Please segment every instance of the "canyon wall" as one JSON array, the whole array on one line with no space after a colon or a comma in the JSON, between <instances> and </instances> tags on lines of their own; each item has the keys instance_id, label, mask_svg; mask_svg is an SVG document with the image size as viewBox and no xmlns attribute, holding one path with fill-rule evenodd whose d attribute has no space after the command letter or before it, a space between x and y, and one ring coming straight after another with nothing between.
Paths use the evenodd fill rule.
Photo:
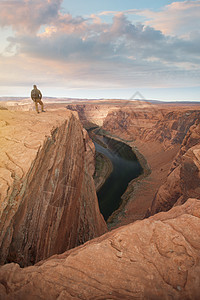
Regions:
<instances>
[{"instance_id":1,"label":"canyon wall","mask_svg":"<svg viewBox=\"0 0 200 300\"><path fill-rule=\"evenodd\" d=\"M200 124L198 119L193 126L191 126L187 134L184 139L182 144L180 150L172 163L170 170L165 183L161 186L156 194L149 212L150 214L154 214L160 211L165 211L170 209L174 205L178 205L182 204L190 197L195 197L200 199Z\"/></svg>"},{"instance_id":2,"label":"canyon wall","mask_svg":"<svg viewBox=\"0 0 200 300\"><path fill-rule=\"evenodd\" d=\"M112 111L118 109L118 103L112 103L107 104L105 101L101 100L100 103L99 101L95 104L91 104L88 102L85 104L71 104L67 105L67 109L69 109L73 111L77 111L80 119L81 121L84 125L86 127L91 124L102 126L103 122L111 108ZM102 104L100 104L101 101Z\"/></svg>"},{"instance_id":3,"label":"canyon wall","mask_svg":"<svg viewBox=\"0 0 200 300\"><path fill-rule=\"evenodd\" d=\"M150 218L127 225L112 231L77 248L59 255L54 256L45 261L41 261L37 265L22 269L15 263L5 265L0 268L0 299L4 300L19 299L57 299L61 300L80 299L84 300L95 299L176 299L199 299L200 291L200 201L190 198L184 205L176 207L167 212L160 213Z\"/></svg>"},{"instance_id":4,"label":"canyon wall","mask_svg":"<svg viewBox=\"0 0 200 300\"><path fill-rule=\"evenodd\" d=\"M129 140L135 140L137 139L145 141L157 141L162 144L164 148L170 147L176 144L181 144L186 134L190 127L194 124L196 120L200 120L200 110L188 109L167 108L161 105L149 105L149 107L137 106L127 104L127 105L116 111L110 111L105 119L103 123L103 129L123 138Z\"/></svg>"},{"instance_id":5,"label":"canyon wall","mask_svg":"<svg viewBox=\"0 0 200 300\"><path fill-rule=\"evenodd\" d=\"M122 212L116 217L116 223L123 225L145 217L160 211L169 209L176 203L183 203L189 197L200 198L199 183L198 146L200 142L197 125L200 121L200 112L199 105L191 106L181 104L152 104L147 101L119 101L113 110L112 100L110 106L106 105L107 113L103 120L102 128L106 134L122 139L135 149L146 158L151 174L137 182L135 181L129 184L128 191L128 201ZM93 123L98 117L98 111L102 109L105 113L103 102L96 110L95 105L90 104L88 109L90 109L90 116L93 116ZM80 119L84 114L84 121L87 116L86 107L79 106L78 109L83 114L79 113ZM192 149L193 146L197 147ZM176 170L172 170L176 167Z\"/></svg>"},{"instance_id":6,"label":"canyon wall","mask_svg":"<svg viewBox=\"0 0 200 300\"><path fill-rule=\"evenodd\" d=\"M78 112L80 119L84 125L88 122L101 126L103 130L107 131L116 136L130 141L134 140L153 141L158 141L166 149L172 146L181 144L190 127L194 124L196 120L200 120L200 111L199 106L190 108L186 105L170 105L158 104L160 105L152 104L147 101L115 101L111 100L107 103L103 101L95 104L74 104L66 106L70 109Z\"/></svg>"},{"instance_id":7,"label":"canyon wall","mask_svg":"<svg viewBox=\"0 0 200 300\"><path fill-rule=\"evenodd\" d=\"M154 195L151 193L150 209L148 209L145 215L149 216L161 211L167 211L174 205L182 204L190 197L200 199L200 114L200 110L186 107L169 107L150 105L148 110L138 108L132 109L125 107L117 111L108 113L103 125L103 129L128 140L134 140L134 145L139 144L141 150L145 147L141 144L144 143L149 147L149 152L154 150L152 143L162 148L159 151L161 154L164 148L163 158L160 161L160 175L157 171L157 177L156 182L160 181L159 177L163 177L163 182L160 182L161 186L159 188L153 181L151 182L154 186ZM163 163L165 160L164 156L169 156L170 151L177 148L178 153L172 161L168 161L171 165L170 170L168 169L164 178L163 176ZM147 150L145 155L150 162L151 160L150 156ZM159 154L155 153L155 159L159 160ZM151 166L156 165L152 161ZM153 178L153 173L149 178ZM152 167L152 173L155 171ZM141 190L143 194L145 192ZM180 151L178 150L180 146Z\"/></svg>"},{"instance_id":8,"label":"canyon wall","mask_svg":"<svg viewBox=\"0 0 200 300\"><path fill-rule=\"evenodd\" d=\"M99 211L98 202L92 177L94 170L94 146L86 132L82 127L76 114L68 111L36 115L35 113L1 111L1 167L0 171L1 187L1 220L0 224L1 230L0 243L1 263L14 261L19 263L23 266L35 263L56 253L61 253L101 234L106 231L106 225Z\"/></svg>"}]
</instances>

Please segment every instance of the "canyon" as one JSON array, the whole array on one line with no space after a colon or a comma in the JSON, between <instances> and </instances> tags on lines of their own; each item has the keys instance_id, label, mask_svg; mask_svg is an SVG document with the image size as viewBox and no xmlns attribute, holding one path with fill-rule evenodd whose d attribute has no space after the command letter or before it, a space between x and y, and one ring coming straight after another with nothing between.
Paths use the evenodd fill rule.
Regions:
<instances>
[{"instance_id":1,"label":"canyon","mask_svg":"<svg viewBox=\"0 0 200 300\"><path fill-rule=\"evenodd\" d=\"M1 204L1 233L0 242L1 264L7 263L0 267L0 299L161 299L198 299L200 292L200 242L199 238L200 220L200 105L176 104L153 104L147 101L129 101L112 99L46 105L47 113L37 115L27 106L11 106L0 110L1 121L0 126L1 150L0 170ZM95 167L95 149L86 129L97 127L98 133L127 144L132 148L143 168L143 174L130 182L126 191L122 197L122 204L106 224L100 212L93 178Z\"/></svg>"},{"instance_id":2,"label":"canyon","mask_svg":"<svg viewBox=\"0 0 200 300\"><path fill-rule=\"evenodd\" d=\"M103 134L124 142L131 146L141 163L144 169L144 175L130 183L125 193L122 197L122 204L121 209L110 218L111 223L108 227L114 227L124 225L163 210L169 210L178 200L177 194L173 201L173 197L177 192L177 185L183 184L179 189L183 192L185 188L186 178L191 176L189 166L185 176L185 182L180 183L180 176L177 175L176 184L171 176L171 186L169 183L170 179L170 170L178 159L179 152L179 159L184 154L182 149L186 149L185 140L190 140L187 146L187 150L189 151L192 146L196 147L195 154L191 160L194 158L195 177L191 181L189 195L186 191L181 203L184 203L190 196L199 198L199 154L200 134L199 130L200 114L200 106L196 105L180 104L153 104L147 101L123 101L111 100L109 109L108 101L104 104L88 104L87 109L83 106L74 104L67 107L78 112L80 119L85 127L92 126L97 119L99 124L101 124L100 130ZM98 119L98 112L103 111L99 115L102 116L106 109L107 113L106 117ZM168 208L165 209L160 200L158 200L159 196ZM166 184L171 193L166 193ZM182 196L180 190L178 195ZM190 135L190 139L186 136Z\"/></svg>"}]
</instances>

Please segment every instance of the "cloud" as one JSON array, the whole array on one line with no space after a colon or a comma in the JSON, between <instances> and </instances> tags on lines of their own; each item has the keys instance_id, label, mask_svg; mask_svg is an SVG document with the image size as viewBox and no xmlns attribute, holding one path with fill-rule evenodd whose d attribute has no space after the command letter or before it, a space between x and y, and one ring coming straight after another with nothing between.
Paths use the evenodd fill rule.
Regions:
<instances>
[{"instance_id":1,"label":"cloud","mask_svg":"<svg viewBox=\"0 0 200 300\"><path fill-rule=\"evenodd\" d=\"M171 4L166 6L160 11L156 12L148 10L137 12L150 20L145 23L149 25L158 30L161 30L164 34L175 35L185 35L198 30L199 32L200 24L200 1L185 1L181 2L174 2Z\"/></svg>"},{"instance_id":2,"label":"cloud","mask_svg":"<svg viewBox=\"0 0 200 300\"><path fill-rule=\"evenodd\" d=\"M166 73L169 81L170 74L174 80L174 74L179 74L179 78L182 70L187 70L192 72L195 66L199 66L200 59L198 51L191 53L191 50L198 44L198 40L186 40L168 37L151 27L140 24L134 25L121 13L118 13L113 19L111 24L96 24L82 20L80 22L74 21L70 18L67 22L63 22L64 26L55 27L46 34L32 36L28 35L19 35L14 38L10 38L10 47L18 47L18 53L27 57L32 57L41 61L47 61L66 65L71 64L78 74L84 74L85 80L93 82L94 78L99 81L101 76L104 83L110 78L115 82L123 84L130 82L131 78L135 80L135 76L147 84L147 80L154 71L160 74ZM63 74L70 75L62 69ZM85 73L80 69L84 66ZM157 76L157 81L162 81Z\"/></svg>"},{"instance_id":3,"label":"cloud","mask_svg":"<svg viewBox=\"0 0 200 300\"><path fill-rule=\"evenodd\" d=\"M130 14L140 14L138 13L142 12L142 10L136 9L128 9L130 10L120 11L103 11L98 14L100 16L106 16L113 15L113 16L118 14L120 13L127 14L125 15Z\"/></svg>"},{"instance_id":4,"label":"cloud","mask_svg":"<svg viewBox=\"0 0 200 300\"><path fill-rule=\"evenodd\" d=\"M119 13L119 11L103 11L98 14L100 16L115 15L118 13Z\"/></svg>"},{"instance_id":5,"label":"cloud","mask_svg":"<svg viewBox=\"0 0 200 300\"><path fill-rule=\"evenodd\" d=\"M54 84L58 86L79 87L111 87L152 86L156 87L163 86L199 85L200 45L199 35L193 31L185 37L177 35L170 35L164 31L168 21L166 17L170 10L173 12L171 16L171 29L176 24L172 22L174 11L179 10L176 26L178 32L178 25L188 10L193 9L194 3L199 1L187 1L167 6L161 12L156 12L132 10L124 12L111 12L113 16L112 21L106 22L101 19L101 15L92 15L88 18L78 17L73 17L69 14L61 13L61 1L43 1L15 1L11 11L9 11L12 1L6 1L0 11L0 26L12 26L17 33L8 39L9 45L7 49L11 54L10 58L0 57L4 67L1 79L5 82L9 80L13 84L16 78L16 84L20 84L17 80L27 83L39 81L48 84ZM144 23L134 23L129 18L128 13L144 14L147 19ZM103 11L102 16L109 13ZM15 6L16 12L13 17Z\"/></svg>"},{"instance_id":6,"label":"cloud","mask_svg":"<svg viewBox=\"0 0 200 300\"><path fill-rule=\"evenodd\" d=\"M114 57L134 54L138 57L141 55L136 52L138 48L144 54L147 48L152 48L157 44L164 42L165 38L161 32L150 27L139 24L137 25L132 24L121 12L113 18L113 22L111 24L99 23L98 24L82 19L78 20L74 19L70 16L57 20L52 27L47 27L44 33L37 35L18 34L16 37L9 38L10 44L10 48L18 46L18 53L29 55L46 59L61 60L84 60L88 62L93 60L106 61L110 60Z\"/></svg>"},{"instance_id":7,"label":"cloud","mask_svg":"<svg viewBox=\"0 0 200 300\"><path fill-rule=\"evenodd\" d=\"M107 63L117 59L123 61L128 61L130 57L135 57L138 62L143 61L149 61L155 57L161 64L187 62L199 63L199 41L198 36L188 39L182 39L175 37L165 36L162 32L151 27L141 24L134 25L123 13L119 13L113 17L112 23L101 23L97 24L85 19L76 19L66 15L62 20L58 19L53 27L48 27L45 33L38 35L19 35L14 38L10 38L10 46L18 46L19 53L45 59L61 61L84 61L91 64L95 60Z\"/></svg>"},{"instance_id":8,"label":"cloud","mask_svg":"<svg viewBox=\"0 0 200 300\"><path fill-rule=\"evenodd\" d=\"M185 35L190 33L194 31L199 31L200 25L200 0L192 0L188 1L174 2L169 5L163 6L165 7L158 11L134 9L125 10L121 12L125 15L136 15L144 18L144 24L154 28L155 29L160 31L164 34L169 35ZM99 16L104 16L115 15L121 13L118 11L104 11L100 13L99 12Z\"/></svg>"},{"instance_id":9,"label":"cloud","mask_svg":"<svg viewBox=\"0 0 200 300\"><path fill-rule=\"evenodd\" d=\"M13 30L19 32L25 32L34 33L39 29L41 25L51 23L54 19L58 17L59 11L62 1L62 0L21 0L17 0L13 1L7 0L9 1L0 1L0 27L8 26L12 26Z\"/></svg>"}]
</instances>

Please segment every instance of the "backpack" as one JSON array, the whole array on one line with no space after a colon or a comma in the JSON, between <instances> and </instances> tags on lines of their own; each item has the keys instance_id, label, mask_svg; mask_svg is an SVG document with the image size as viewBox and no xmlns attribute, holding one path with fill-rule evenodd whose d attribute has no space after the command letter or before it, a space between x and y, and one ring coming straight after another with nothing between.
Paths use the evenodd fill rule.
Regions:
<instances>
[{"instance_id":1,"label":"backpack","mask_svg":"<svg viewBox=\"0 0 200 300\"><path fill-rule=\"evenodd\" d=\"M40 92L38 89L33 89L31 92L31 98L35 100L37 99L41 99Z\"/></svg>"}]
</instances>

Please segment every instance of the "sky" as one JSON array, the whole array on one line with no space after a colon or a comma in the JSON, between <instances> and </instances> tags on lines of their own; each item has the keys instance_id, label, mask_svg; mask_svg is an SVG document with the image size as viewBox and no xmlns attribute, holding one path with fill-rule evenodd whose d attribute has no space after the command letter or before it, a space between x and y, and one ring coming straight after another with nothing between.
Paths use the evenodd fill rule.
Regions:
<instances>
[{"instance_id":1,"label":"sky","mask_svg":"<svg viewBox=\"0 0 200 300\"><path fill-rule=\"evenodd\" d=\"M145 99L168 100L185 100L200 101L200 1L172 1L162 0L158 1L142 0L84 0L0 0L0 97L7 96L22 96L29 97L33 84L36 84L46 97L100 98L114 98L129 99L139 91Z\"/></svg>"}]
</instances>

